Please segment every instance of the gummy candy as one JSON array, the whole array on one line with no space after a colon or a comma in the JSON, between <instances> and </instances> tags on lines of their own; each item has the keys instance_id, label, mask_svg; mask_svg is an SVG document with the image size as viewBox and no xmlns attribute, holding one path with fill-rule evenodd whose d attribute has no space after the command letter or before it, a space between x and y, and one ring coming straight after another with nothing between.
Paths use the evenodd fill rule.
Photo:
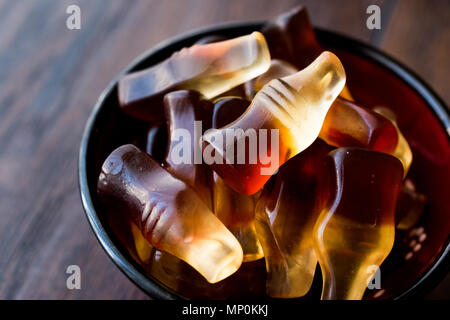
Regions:
<instances>
[{"instance_id":1,"label":"gummy candy","mask_svg":"<svg viewBox=\"0 0 450 320\"><path fill-rule=\"evenodd\" d=\"M328 109L341 91L345 83L345 72L338 58L330 52L324 52L309 66L303 70L293 75L271 81L260 90L245 113L238 119L226 127L203 134L203 157L228 185L238 192L249 195L257 192L277 169L282 164L311 145L318 136ZM204 158L214 154L213 162ZM230 131L234 136L230 137ZM229 149L233 151L228 154Z\"/></svg>"},{"instance_id":2,"label":"gummy candy","mask_svg":"<svg viewBox=\"0 0 450 320\"><path fill-rule=\"evenodd\" d=\"M267 278L266 283L268 295L273 297L288 298L304 296L310 289L313 279L317 263L313 245L313 229L316 221L325 202L326 198L319 188L319 176L324 165L325 157L332 148L318 138L311 146L285 163L279 170L272 185L268 182L264 188L256 207L256 229L263 248L266 262Z\"/></svg>"},{"instance_id":3,"label":"gummy candy","mask_svg":"<svg viewBox=\"0 0 450 320\"><path fill-rule=\"evenodd\" d=\"M242 250L238 242L234 237L213 214L202 201L194 190L186 184L175 178L148 155L132 145L124 145L113 151L104 162L98 181L97 188L100 199L105 205L114 207L138 227L145 239L154 247L159 250L165 251L183 260L192 266L210 282L215 283L227 277L236 271L242 263Z\"/></svg>"},{"instance_id":4,"label":"gummy candy","mask_svg":"<svg viewBox=\"0 0 450 320\"><path fill-rule=\"evenodd\" d=\"M180 89L189 89L198 91L208 99L212 98L238 85L259 75L267 70L270 64L270 56L264 36L258 32L253 32L252 34L224 41L189 47L175 53L169 58L158 64L147 69L129 74L120 79L118 87L119 103L123 110L133 116L147 121L162 121L164 117L161 105L163 95L170 91Z\"/></svg>"},{"instance_id":5,"label":"gummy candy","mask_svg":"<svg viewBox=\"0 0 450 320\"><path fill-rule=\"evenodd\" d=\"M238 193L232 189L215 173L213 175L214 183L213 188L214 212L217 216L239 241L243 250L244 256L244 262L256 260L263 257L263 252L255 230L254 218L255 212L254 213L255 204L257 200L256 195L245 195ZM223 98L215 104L213 119L213 127L218 128L222 127L230 123L236 119L248 108L249 101L239 98Z\"/></svg>"},{"instance_id":6,"label":"gummy candy","mask_svg":"<svg viewBox=\"0 0 450 320\"><path fill-rule=\"evenodd\" d=\"M406 178L402 190L399 197L397 206L396 211L396 228L400 230L409 230L417 224L421 217L424 212L424 209L427 202L426 196L416 191L416 188L413 182L408 178Z\"/></svg>"},{"instance_id":7,"label":"gummy candy","mask_svg":"<svg viewBox=\"0 0 450 320\"><path fill-rule=\"evenodd\" d=\"M307 10L302 6L298 6L272 20L263 27L262 31L267 41L272 59L281 59L291 63L299 69L305 68L317 58L324 50L318 42L315 35L314 30L310 22Z\"/></svg>"},{"instance_id":8,"label":"gummy candy","mask_svg":"<svg viewBox=\"0 0 450 320\"><path fill-rule=\"evenodd\" d=\"M211 121L211 111L213 107L208 100L203 100L198 92L186 90L180 90L166 94L164 98L164 107L169 135L169 143L168 150L165 162L167 166L167 170L175 176L195 189L209 208L212 208L211 199L211 173L208 166L201 161L201 153L199 141L204 131L196 132L195 121L200 122L201 126L198 130L209 129Z\"/></svg>"},{"instance_id":9,"label":"gummy candy","mask_svg":"<svg viewBox=\"0 0 450 320\"><path fill-rule=\"evenodd\" d=\"M366 149L352 148L342 148L331 152L327 158L328 179L321 183L322 188L329 188L331 196L328 203L322 211L314 228L314 246L322 272L323 282L322 300L340 299L356 300L361 299L369 281L391 250L394 242L395 234L395 210L398 195L402 186L403 170L401 162L396 158L387 154Z\"/></svg>"},{"instance_id":10,"label":"gummy candy","mask_svg":"<svg viewBox=\"0 0 450 320\"><path fill-rule=\"evenodd\" d=\"M256 78L246 82L245 85L245 93L247 98L251 100L253 99L257 92L261 90L263 86L272 80L291 75L298 72L298 69L286 61L274 59L271 61L269 69L264 73Z\"/></svg>"},{"instance_id":11,"label":"gummy candy","mask_svg":"<svg viewBox=\"0 0 450 320\"><path fill-rule=\"evenodd\" d=\"M195 44L202 45L207 44L214 43L222 41L226 41L227 39L226 37L219 35L210 35L201 38L195 42Z\"/></svg>"},{"instance_id":12,"label":"gummy candy","mask_svg":"<svg viewBox=\"0 0 450 320\"><path fill-rule=\"evenodd\" d=\"M147 136L146 147L146 151L151 157L159 162L163 162L166 155L166 151L168 142L167 132L167 128L165 124L160 124L162 125L151 126L148 131Z\"/></svg>"}]
</instances>

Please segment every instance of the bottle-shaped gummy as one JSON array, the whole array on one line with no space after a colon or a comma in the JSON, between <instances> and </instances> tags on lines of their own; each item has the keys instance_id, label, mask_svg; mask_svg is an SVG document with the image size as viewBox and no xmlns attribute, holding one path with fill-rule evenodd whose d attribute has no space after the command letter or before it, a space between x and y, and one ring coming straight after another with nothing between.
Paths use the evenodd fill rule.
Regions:
<instances>
[{"instance_id":1,"label":"bottle-shaped gummy","mask_svg":"<svg viewBox=\"0 0 450 320\"><path fill-rule=\"evenodd\" d=\"M222 178L213 172L213 193L214 213L238 240L243 250L244 256L244 262L256 260L263 257L263 251L255 229L255 207L258 193L254 195L247 195L236 192L225 183ZM240 116L247 108L249 104L247 100L235 97L228 97L220 100L215 104L212 123L213 128L219 128L230 123Z\"/></svg>"},{"instance_id":2,"label":"bottle-shaped gummy","mask_svg":"<svg viewBox=\"0 0 450 320\"><path fill-rule=\"evenodd\" d=\"M243 256L241 247L236 239L215 216L199 197L197 192L185 183L174 177L148 155L132 145L124 145L113 151L104 162L98 181L97 188L100 200L108 207L113 207L130 221L135 224L149 244L158 250L165 251L188 263L206 278L209 282L214 283L224 279L236 271L242 263Z\"/></svg>"},{"instance_id":3,"label":"bottle-shaped gummy","mask_svg":"<svg viewBox=\"0 0 450 320\"><path fill-rule=\"evenodd\" d=\"M311 145L318 136L328 109L342 90L345 84L345 72L341 63L337 57L330 52L324 52L312 63L306 68L299 72L292 75L271 81L260 90L245 113L231 124L218 130L206 133L203 137L203 155L205 162L211 165L227 184L237 191L244 194L252 194L257 192L277 169L282 164Z\"/></svg>"},{"instance_id":4,"label":"bottle-shaped gummy","mask_svg":"<svg viewBox=\"0 0 450 320\"><path fill-rule=\"evenodd\" d=\"M322 191L319 184L319 176L323 171L324 162L327 155L333 148L318 138L311 146L285 163L273 178L274 182L269 181L265 186L256 207L256 229L263 248L267 269L266 291L269 296L283 298L303 297L310 289L316 268L317 260L313 244L313 231L315 223L327 198L327 193Z\"/></svg>"}]
</instances>

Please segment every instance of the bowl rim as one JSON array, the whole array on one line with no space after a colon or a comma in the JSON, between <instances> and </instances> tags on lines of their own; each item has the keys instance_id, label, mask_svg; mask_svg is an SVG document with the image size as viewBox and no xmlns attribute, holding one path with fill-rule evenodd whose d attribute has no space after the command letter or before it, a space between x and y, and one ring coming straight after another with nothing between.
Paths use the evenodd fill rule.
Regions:
<instances>
[{"instance_id":1,"label":"bowl rim","mask_svg":"<svg viewBox=\"0 0 450 320\"><path fill-rule=\"evenodd\" d=\"M218 24L195 29L163 41L143 53L136 58L110 82L100 95L96 102L92 111L87 120L83 133L79 150L78 165L78 184L82 205L89 224L98 241L109 257L116 265L131 281L152 298L161 299L179 299L183 297L172 290L144 275L137 265L129 260L114 243L103 226L100 219L95 210L89 189L86 163L90 140L96 120L105 99L114 89L121 77L135 68L146 59L178 43L196 39L214 34L238 32L242 29L260 30L265 21L246 22L238 21ZM331 44L337 48L344 47L352 53L363 57L382 66L405 82L417 92L428 105L446 133L450 142L450 113L442 99L413 71L393 58L370 45L338 33L319 28L314 28L318 38L327 39L327 44ZM448 239L445 247L432 264L414 284L393 299L397 300L415 296L422 296L428 292L449 272L450 260L450 243Z\"/></svg>"}]
</instances>

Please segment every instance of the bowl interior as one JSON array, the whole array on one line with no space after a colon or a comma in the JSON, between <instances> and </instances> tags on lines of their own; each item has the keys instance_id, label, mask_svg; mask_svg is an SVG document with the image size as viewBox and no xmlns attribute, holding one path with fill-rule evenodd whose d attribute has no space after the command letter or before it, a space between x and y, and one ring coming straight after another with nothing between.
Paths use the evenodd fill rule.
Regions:
<instances>
[{"instance_id":1,"label":"bowl interior","mask_svg":"<svg viewBox=\"0 0 450 320\"><path fill-rule=\"evenodd\" d=\"M415 181L418 191L426 195L428 200L426 210L417 227L423 228L427 238L421 245L420 249L408 255L411 251L405 244L413 238L411 232L398 232L393 250L381 268L382 290L367 290L365 298L370 299L396 298L411 294L432 285L431 281L437 274L448 272L448 260L445 256L448 250L450 226L450 204L447 198L450 187L450 145L447 130L450 126L448 114L442 102L421 82L411 73L376 50L357 42L330 32L318 30L316 35L324 46L337 54L344 64L349 88L356 100L369 107L383 105L392 108L398 117L398 125L410 144L414 158L409 177ZM232 277L214 286L208 284L194 271L184 264L176 267L183 272L183 280L187 277L197 280L198 290L193 290L189 282L184 283L182 278L175 287L170 279L159 276L159 280L152 276L156 271L139 264L131 243L129 232L116 222L107 221L105 210L98 201L96 193L96 183L102 163L112 150L123 144L132 143L145 149L145 141L149 123L130 118L118 108L116 80L101 97L88 123L83 139L80 157L80 187L84 206L93 229L102 245L117 265L138 285L155 298L173 298L177 297L196 298L264 297L265 275L263 260L248 264ZM233 37L249 33L260 28L261 24L253 23L214 28L177 38L158 47L138 59L124 73L148 67L163 60L175 51L190 45L203 36L215 34ZM316 277L311 291L304 299L316 299L320 296L321 282L319 271ZM169 265L172 257L162 257Z\"/></svg>"}]
</instances>

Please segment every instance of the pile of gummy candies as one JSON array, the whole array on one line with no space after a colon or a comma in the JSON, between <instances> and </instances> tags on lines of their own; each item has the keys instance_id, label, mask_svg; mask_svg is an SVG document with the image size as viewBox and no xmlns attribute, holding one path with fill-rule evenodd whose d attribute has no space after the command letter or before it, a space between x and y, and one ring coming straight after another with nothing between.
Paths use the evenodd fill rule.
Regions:
<instances>
[{"instance_id":1,"label":"pile of gummy candies","mask_svg":"<svg viewBox=\"0 0 450 320\"><path fill-rule=\"evenodd\" d=\"M421 214L425 200L404 180L412 161L412 154L408 144L396 124L393 112L386 107L367 108L354 101L350 91L345 85L346 75L340 60L333 53L323 50L317 41L305 9L300 6L267 23L261 31L232 39L215 36L204 37L191 47L180 50L167 59L147 69L125 75L118 84L119 105L125 113L150 124L146 151L129 144L115 149L105 161L98 179L98 194L108 213L132 239L132 251L135 257L150 273L176 291L195 296L191 291L211 289L215 298L231 288L252 293L255 274L249 266L258 261L265 262L263 290L268 296L280 298L302 297L310 291L318 262L323 278L322 299L362 299L371 275L366 271L373 266L379 267L393 248L396 228L409 229ZM399 198L407 198L407 213L396 204Z\"/></svg>"}]
</instances>

